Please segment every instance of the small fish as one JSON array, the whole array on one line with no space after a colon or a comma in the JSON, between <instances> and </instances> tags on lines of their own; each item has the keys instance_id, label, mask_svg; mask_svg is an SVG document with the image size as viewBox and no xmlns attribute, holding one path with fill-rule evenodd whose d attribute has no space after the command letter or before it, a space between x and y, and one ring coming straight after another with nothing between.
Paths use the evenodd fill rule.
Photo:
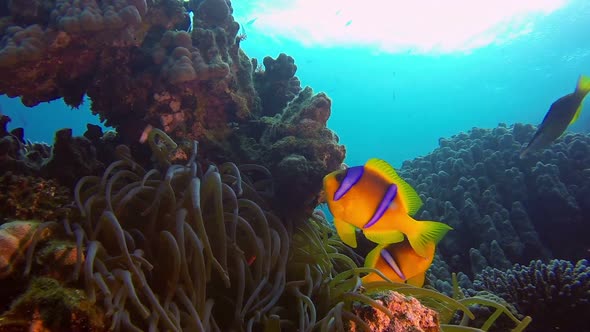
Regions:
<instances>
[{"instance_id":1,"label":"small fish","mask_svg":"<svg viewBox=\"0 0 590 332\"><path fill-rule=\"evenodd\" d=\"M258 18L256 17L252 19L245 23L245 25L248 25L249 26L253 24Z\"/></svg>"},{"instance_id":2,"label":"small fish","mask_svg":"<svg viewBox=\"0 0 590 332\"><path fill-rule=\"evenodd\" d=\"M542 149L547 147L556 139L562 135L569 125L573 124L579 117L582 109L582 102L586 96L590 91L590 77L582 75L580 75L576 88L574 92L562 97L553 103L542 121L533 137L527 146L520 154L520 158L523 158L532 151Z\"/></svg>"},{"instance_id":3,"label":"small fish","mask_svg":"<svg viewBox=\"0 0 590 332\"><path fill-rule=\"evenodd\" d=\"M249 266L251 266L254 262L256 260L256 256L254 255L250 256L247 260L248 267Z\"/></svg>"},{"instance_id":4,"label":"small fish","mask_svg":"<svg viewBox=\"0 0 590 332\"><path fill-rule=\"evenodd\" d=\"M147 141L149 134L153 129L153 126L149 124L144 128L144 129L141 134L139 140L140 143L144 143Z\"/></svg>"},{"instance_id":5,"label":"small fish","mask_svg":"<svg viewBox=\"0 0 590 332\"><path fill-rule=\"evenodd\" d=\"M187 27L187 32L191 33L193 31L194 27L194 12L192 11L190 11L188 15L189 15L189 19L190 23L188 29Z\"/></svg>"},{"instance_id":6,"label":"small fish","mask_svg":"<svg viewBox=\"0 0 590 332\"><path fill-rule=\"evenodd\" d=\"M415 252L407 240L389 245L379 245L369 252L365 260L365 267L375 268L381 272L393 282L405 283L419 287L423 286L426 272L432 263L435 251L435 242L429 242L426 246L426 257L422 257ZM365 284L372 282L386 281L376 273L373 272L362 278L362 282Z\"/></svg>"},{"instance_id":7,"label":"small fish","mask_svg":"<svg viewBox=\"0 0 590 332\"><path fill-rule=\"evenodd\" d=\"M345 25L346 27L351 25L352 21L353 20L350 20L346 22Z\"/></svg>"},{"instance_id":8,"label":"small fish","mask_svg":"<svg viewBox=\"0 0 590 332\"><path fill-rule=\"evenodd\" d=\"M344 243L354 248L357 246L356 229L361 229L367 239L378 244L390 244L403 241L406 235L413 249L422 257L428 257L428 243L438 241L452 228L444 223L429 221L418 221L411 217L420 209L422 202L415 190L397 174L393 168L385 161L375 158L370 160L363 166L358 166L332 172L324 177L324 199L334 217L334 225L339 236Z\"/></svg>"}]
</instances>

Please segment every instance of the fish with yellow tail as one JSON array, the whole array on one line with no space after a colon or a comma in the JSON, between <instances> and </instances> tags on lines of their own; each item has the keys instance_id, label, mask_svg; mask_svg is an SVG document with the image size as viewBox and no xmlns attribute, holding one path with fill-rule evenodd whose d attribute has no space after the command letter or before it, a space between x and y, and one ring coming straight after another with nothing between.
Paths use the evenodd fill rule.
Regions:
<instances>
[{"instance_id":1,"label":"fish with yellow tail","mask_svg":"<svg viewBox=\"0 0 590 332\"><path fill-rule=\"evenodd\" d=\"M323 181L325 200L331 213L334 217L334 225L339 236L344 243L354 248L357 246L356 232L359 228L367 239L378 244L390 244L400 242L406 237L414 250L422 257L428 257L428 243L437 242L452 228L443 223L431 221L418 221L411 217L420 209L422 202L415 190L397 174L393 168L386 162L377 158L369 160L364 166L350 167L344 170L335 171L325 176Z\"/></svg>"},{"instance_id":2,"label":"fish with yellow tail","mask_svg":"<svg viewBox=\"0 0 590 332\"><path fill-rule=\"evenodd\" d=\"M581 113L583 100L590 91L590 77L582 75L580 75L575 91L558 99L551 106L528 145L520 154L520 158L523 158L532 151L542 149L548 147L552 142L563 134L567 127L577 121Z\"/></svg>"},{"instance_id":3,"label":"fish with yellow tail","mask_svg":"<svg viewBox=\"0 0 590 332\"><path fill-rule=\"evenodd\" d=\"M435 251L436 242L428 242L426 246L426 257L422 257L415 252L407 240L387 245L378 245L366 255L365 263L365 267L374 268L378 270L393 282L405 283L419 287L423 286L426 272L432 263ZM374 282L385 281L379 274L372 272L362 278L363 284Z\"/></svg>"}]
</instances>

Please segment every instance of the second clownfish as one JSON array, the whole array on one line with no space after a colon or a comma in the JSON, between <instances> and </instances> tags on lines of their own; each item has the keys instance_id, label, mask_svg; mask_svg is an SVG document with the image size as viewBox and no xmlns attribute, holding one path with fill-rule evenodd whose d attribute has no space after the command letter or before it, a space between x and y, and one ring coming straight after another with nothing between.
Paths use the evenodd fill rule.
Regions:
<instances>
[{"instance_id":1,"label":"second clownfish","mask_svg":"<svg viewBox=\"0 0 590 332\"><path fill-rule=\"evenodd\" d=\"M365 267L375 268L381 272L393 282L407 283L418 287L422 287L425 279L425 274L432 263L435 251L435 242L429 242L426 246L426 257L422 257L415 252L407 240L389 245L378 245L366 256L365 263ZM384 281L384 279L376 273L373 272L362 278L362 282L366 284L371 282Z\"/></svg>"}]
</instances>

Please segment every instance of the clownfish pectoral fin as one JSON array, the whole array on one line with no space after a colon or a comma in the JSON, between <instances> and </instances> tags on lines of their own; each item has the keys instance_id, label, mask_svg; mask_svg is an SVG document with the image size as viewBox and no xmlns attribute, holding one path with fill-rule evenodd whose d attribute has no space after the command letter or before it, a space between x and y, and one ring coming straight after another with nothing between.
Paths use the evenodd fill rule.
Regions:
<instances>
[{"instance_id":1,"label":"clownfish pectoral fin","mask_svg":"<svg viewBox=\"0 0 590 332\"><path fill-rule=\"evenodd\" d=\"M376 273L374 272L372 272L367 275L361 278L362 283L365 285L375 282L380 282L387 281L384 279Z\"/></svg>"},{"instance_id":2,"label":"clownfish pectoral fin","mask_svg":"<svg viewBox=\"0 0 590 332\"><path fill-rule=\"evenodd\" d=\"M435 253L429 253L428 247L430 243L437 244L452 227L440 222L430 221L416 221L414 228L413 226L411 232L406 233L411 246L417 254L427 259L429 255L433 255Z\"/></svg>"},{"instance_id":3,"label":"clownfish pectoral fin","mask_svg":"<svg viewBox=\"0 0 590 332\"><path fill-rule=\"evenodd\" d=\"M424 272L410 278L406 281L406 283L417 287L421 287L424 285L425 279L425 272Z\"/></svg>"},{"instance_id":4,"label":"clownfish pectoral fin","mask_svg":"<svg viewBox=\"0 0 590 332\"><path fill-rule=\"evenodd\" d=\"M357 247L356 233L356 229L352 224L348 223L342 219L334 218L334 225L336 229L337 233L340 238L342 242L353 248Z\"/></svg>"},{"instance_id":5,"label":"clownfish pectoral fin","mask_svg":"<svg viewBox=\"0 0 590 332\"><path fill-rule=\"evenodd\" d=\"M382 244L391 244L400 242L404 240L404 235L401 231L397 230L377 229L374 226L363 230L363 232L366 238L375 243Z\"/></svg>"},{"instance_id":6,"label":"clownfish pectoral fin","mask_svg":"<svg viewBox=\"0 0 590 332\"><path fill-rule=\"evenodd\" d=\"M364 267L370 268L374 268L377 264L377 262L380 257L381 250L385 249L387 246L387 244L380 244L370 251L365 258L364 265Z\"/></svg>"},{"instance_id":7,"label":"clownfish pectoral fin","mask_svg":"<svg viewBox=\"0 0 590 332\"><path fill-rule=\"evenodd\" d=\"M397 185L398 189L398 194L404 206L407 210L407 213L412 216L420 209L423 203L416 191L404 180L399 176L392 166L385 161L377 158L371 158L365 165L365 167L379 174L389 182Z\"/></svg>"}]
</instances>

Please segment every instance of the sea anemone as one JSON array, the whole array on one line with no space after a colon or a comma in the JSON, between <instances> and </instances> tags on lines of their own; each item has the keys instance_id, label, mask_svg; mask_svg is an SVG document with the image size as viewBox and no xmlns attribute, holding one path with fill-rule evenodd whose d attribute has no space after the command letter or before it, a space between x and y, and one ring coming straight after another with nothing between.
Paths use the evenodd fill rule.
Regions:
<instances>
[{"instance_id":1,"label":"sea anemone","mask_svg":"<svg viewBox=\"0 0 590 332\"><path fill-rule=\"evenodd\" d=\"M246 165L241 167L228 163L202 170L196 160L197 142L193 146L190 156L183 165L170 163L170 156L177 146L164 132L154 129L147 139L160 168L146 170L131 158L126 147L119 148L121 158L108 167L102 177L88 176L80 179L75 190L75 200L84 221L70 225L85 240L86 260L80 263L87 294L91 301L101 301L105 307L113 330L202 330L255 329L269 321L269 312L283 292L285 286L286 260L289 244L289 235L280 220L261 208L263 194L269 181L253 182L245 175L255 173L255 178L262 178L270 173L260 166Z\"/></svg>"}]
</instances>

